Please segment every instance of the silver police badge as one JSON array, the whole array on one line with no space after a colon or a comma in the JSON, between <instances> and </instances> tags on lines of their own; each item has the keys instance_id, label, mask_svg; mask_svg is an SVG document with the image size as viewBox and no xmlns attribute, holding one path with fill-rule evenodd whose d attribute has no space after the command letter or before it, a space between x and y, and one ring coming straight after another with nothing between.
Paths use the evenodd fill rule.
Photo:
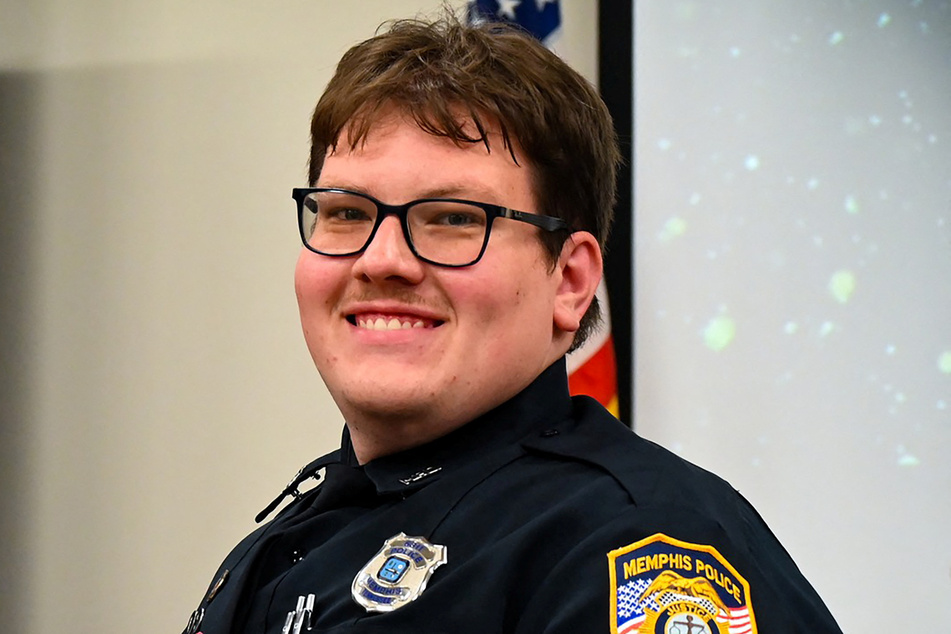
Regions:
<instances>
[{"instance_id":1,"label":"silver police badge","mask_svg":"<svg viewBox=\"0 0 951 634\"><path fill-rule=\"evenodd\" d=\"M382 549L358 572L351 586L351 593L354 600L369 612L387 612L395 610L418 598L425 589L428 581L436 569L447 562L447 550L445 546L435 545L421 537L411 537L401 533L386 541Z\"/></svg>"}]
</instances>

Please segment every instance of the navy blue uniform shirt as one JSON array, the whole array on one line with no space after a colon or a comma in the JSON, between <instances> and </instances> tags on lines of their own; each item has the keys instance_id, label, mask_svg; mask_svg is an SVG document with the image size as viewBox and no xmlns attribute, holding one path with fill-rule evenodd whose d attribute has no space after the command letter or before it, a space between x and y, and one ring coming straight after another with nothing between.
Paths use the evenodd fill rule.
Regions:
<instances>
[{"instance_id":1,"label":"navy blue uniform shirt","mask_svg":"<svg viewBox=\"0 0 951 634\"><path fill-rule=\"evenodd\" d=\"M754 509L728 483L632 433L590 398L569 396L563 359L549 368L519 395L476 420L428 444L358 466L345 429L341 448L307 466L303 477L324 468L321 484L297 499L238 545L222 564L186 631L195 634L271 634L302 632L333 634L463 634L470 633L554 634L683 632L687 634L728 633L840 632L831 614Z\"/></svg>"}]
</instances>

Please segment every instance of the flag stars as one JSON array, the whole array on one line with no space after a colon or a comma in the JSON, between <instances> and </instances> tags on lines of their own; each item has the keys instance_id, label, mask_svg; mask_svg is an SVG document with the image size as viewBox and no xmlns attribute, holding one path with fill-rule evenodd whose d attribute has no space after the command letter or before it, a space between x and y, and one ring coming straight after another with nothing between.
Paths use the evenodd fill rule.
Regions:
<instances>
[{"instance_id":1,"label":"flag stars","mask_svg":"<svg viewBox=\"0 0 951 634\"><path fill-rule=\"evenodd\" d=\"M469 20L478 23L490 22L515 24L543 42L559 29L561 22L558 0L471 0L468 5L469 9Z\"/></svg>"},{"instance_id":2,"label":"flag stars","mask_svg":"<svg viewBox=\"0 0 951 634\"><path fill-rule=\"evenodd\" d=\"M497 14L510 20L515 21L516 19L516 10L521 3L521 0L499 0L499 8Z\"/></svg>"}]
</instances>

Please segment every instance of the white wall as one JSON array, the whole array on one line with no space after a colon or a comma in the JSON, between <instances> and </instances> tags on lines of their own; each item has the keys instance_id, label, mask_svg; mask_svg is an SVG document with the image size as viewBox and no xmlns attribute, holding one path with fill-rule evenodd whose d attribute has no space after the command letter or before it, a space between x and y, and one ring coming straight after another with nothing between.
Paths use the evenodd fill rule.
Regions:
<instances>
[{"instance_id":1,"label":"white wall","mask_svg":"<svg viewBox=\"0 0 951 634\"><path fill-rule=\"evenodd\" d=\"M3 2L0 13L0 160L4 222L0 242L4 298L2 314L2 487L0 630L27 633L69 632L180 631L223 556L253 526L252 518L304 463L336 446L342 422L308 357L299 329L291 279L298 246L290 188L304 183L309 115L340 54L353 43L371 35L382 20L434 12L440 0L283 1L127 2L42 0L29 3ZM595 4L583 0L563 1L567 27L558 49L583 73L595 75Z\"/></svg>"}]
</instances>

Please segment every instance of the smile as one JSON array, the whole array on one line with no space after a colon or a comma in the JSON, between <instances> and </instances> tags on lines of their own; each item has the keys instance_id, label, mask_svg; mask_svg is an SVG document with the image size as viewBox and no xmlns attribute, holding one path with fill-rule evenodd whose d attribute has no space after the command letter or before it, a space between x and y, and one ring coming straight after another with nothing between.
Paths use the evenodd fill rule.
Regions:
<instances>
[{"instance_id":1,"label":"smile","mask_svg":"<svg viewBox=\"0 0 951 634\"><path fill-rule=\"evenodd\" d=\"M363 329L382 331L429 328L439 327L444 322L415 316L371 314L361 314L359 315L349 315L347 319L351 324Z\"/></svg>"}]
</instances>

